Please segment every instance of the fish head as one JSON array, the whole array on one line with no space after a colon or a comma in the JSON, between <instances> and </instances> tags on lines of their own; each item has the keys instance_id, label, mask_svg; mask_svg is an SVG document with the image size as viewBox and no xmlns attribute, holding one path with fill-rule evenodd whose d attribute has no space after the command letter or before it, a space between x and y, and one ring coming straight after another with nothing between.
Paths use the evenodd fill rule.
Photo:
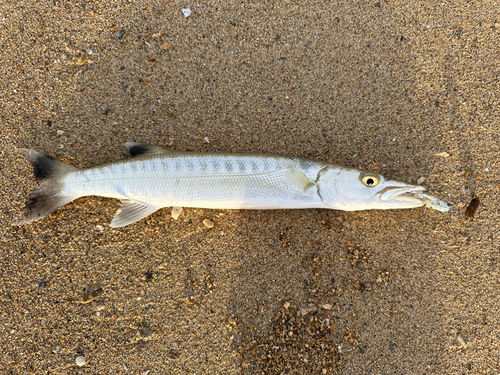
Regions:
<instances>
[{"instance_id":1,"label":"fish head","mask_svg":"<svg viewBox=\"0 0 500 375\"><path fill-rule=\"evenodd\" d=\"M368 172L352 168L340 167L331 165L324 168L321 172L317 181L318 191L324 203L332 208L349 211L376 209L399 209L412 208L424 206L426 203L422 193L426 189L420 186L387 179L378 173Z\"/></svg>"}]
</instances>

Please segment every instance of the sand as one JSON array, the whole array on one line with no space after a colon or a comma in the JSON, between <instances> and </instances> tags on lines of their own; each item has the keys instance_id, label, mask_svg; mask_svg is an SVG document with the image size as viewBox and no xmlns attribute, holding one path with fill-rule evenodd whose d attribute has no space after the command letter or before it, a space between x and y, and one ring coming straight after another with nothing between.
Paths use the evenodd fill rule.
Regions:
<instances>
[{"instance_id":1,"label":"sand","mask_svg":"<svg viewBox=\"0 0 500 375\"><path fill-rule=\"evenodd\" d=\"M1 2L0 7L0 177L0 373L7 374L492 374L500 372L499 253L500 18L498 2L430 2L384 1L296 2L36 1ZM29 165L15 150L33 148L78 167L88 167L127 157L123 142L139 141L179 150L274 153L328 161L379 172L389 177L414 183L422 177L428 190L457 207L453 215L423 209L355 212L318 210L248 211L186 209L175 221L167 208L129 227L113 230L108 225L119 204L116 200L93 197L79 199L43 220L24 226L11 226L36 183ZM473 219L465 217L465 208L476 195L482 201ZM76 365L77 356L86 357L83 366ZM211 229L202 224L205 218L215 224ZM192 9L187 19L181 8Z\"/></svg>"}]
</instances>

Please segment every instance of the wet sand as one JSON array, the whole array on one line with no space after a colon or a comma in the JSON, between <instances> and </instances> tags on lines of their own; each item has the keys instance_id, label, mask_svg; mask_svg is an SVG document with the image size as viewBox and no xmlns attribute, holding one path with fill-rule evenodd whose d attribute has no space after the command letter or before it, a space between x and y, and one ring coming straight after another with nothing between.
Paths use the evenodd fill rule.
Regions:
<instances>
[{"instance_id":1,"label":"wet sand","mask_svg":"<svg viewBox=\"0 0 500 375\"><path fill-rule=\"evenodd\" d=\"M499 327L499 136L500 22L497 3L470 3L463 1L427 5L402 1L268 3L214 2L162 2L24 1L0 4L0 171L1 177L0 218L0 372L6 374L491 374L500 372ZM47 218L26 226L11 226L35 184L30 165L15 151L19 148L36 149L81 168L128 157L123 142L145 142L178 150L274 153L328 161L379 172L391 178L414 183L423 176L428 191L452 203L457 209L452 215L421 209L390 211L345 212L321 210L247 211L186 209L176 221L166 208L131 226L115 230L108 227L119 201L94 197L78 199ZM465 217L465 208L476 195L482 200L474 218ZM76 356L86 357L85 366L77 367ZM208 218L216 224L210 230L201 222ZM186 19L181 9L190 7L192 14Z\"/></svg>"}]
</instances>

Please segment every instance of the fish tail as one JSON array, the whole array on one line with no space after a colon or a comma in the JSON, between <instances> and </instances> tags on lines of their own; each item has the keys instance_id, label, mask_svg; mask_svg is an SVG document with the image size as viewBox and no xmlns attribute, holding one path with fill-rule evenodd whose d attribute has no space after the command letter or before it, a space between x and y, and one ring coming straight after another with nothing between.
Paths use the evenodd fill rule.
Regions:
<instances>
[{"instance_id":1,"label":"fish tail","mask_svg":"<svg viewBox=\"0 0 500 375\"><path fill-rule=\"evenodd\" d=\"M15 225L27 223L40 219L52 213L75 199L79 198L79 196L63 194L63 184L62 179L66 174L79 170L77 168L56 160L38 151L26 149L20 149L19 153L26 157L33 167L34 177L40 182L40 186L31 193L22 212L21 217L14 222Z\"/></svg>"}]
</instances>

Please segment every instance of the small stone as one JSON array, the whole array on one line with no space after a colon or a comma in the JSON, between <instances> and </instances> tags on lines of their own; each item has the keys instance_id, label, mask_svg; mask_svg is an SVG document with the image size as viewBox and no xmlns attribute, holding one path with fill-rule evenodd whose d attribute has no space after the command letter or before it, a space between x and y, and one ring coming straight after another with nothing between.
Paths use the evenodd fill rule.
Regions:
<instances>
[{"instance_id":1,"label":"small stone","mask_svg":"<svg viewBox=\"0 0 500 375\"><path fill-rule=\"evenodd\" d=\"M104 114L107 115L112 112L111 111L109 108L108 109L107 107L104 111Z\"/></svg>"},{"instance_id":2,"label":"small stone","mask_svg":"<svg viewBox=\"0 0 500 375\"><path fill-rule=\"evenodd\" d=\"M168 357L171 359L176 359L180 358L180 352L174 349L170 349L168 353Z\"/></svg>"},{"instance_id":3,"label":"small stone","mask_svg":"<svg viewBox=\"0 0 500 375\"><path fill-rule=\"evenodd\" d=\"M97 305L96 309L98 312L103 310L105 307L104 305L100 304L101 305Z\"/></svg>"},{"instance_id":4,"label":"small stone","mask_svg":"<svg viewBox=\"0 0 500 375\"><path fill-rule=\"evenodd\" d=\"M142 340L145 341L150 340L153 334L153 332L149 326L145 323L143 323L141 328L142 334Z\"/></svg>"},{"instance_id":5,"label":"small stone","mask_svg":"<svg viewBox=\"0 0 500 375\"><path fill-rule=\"evenodd\" d=\"M377 283L381 283L382 282L382 278L378 277L376 280Z\"/></svg>"},{"instance_id":6,"label":"small stone","mask_svg":"<svg viewBox=\"0 0 500 375\"><path fill-rule=\"evenodd\" d=\"M291 303L287 302L282 306L286 309L288 309L290 306L290 304Z\"/></svg>"},{"instance_id":7,"label":"small stone","mask_svg":"<svg viewBox=\"0 0 500 375\"><path fill-rule=\"evenodd\" d=\"M120 66L120 70L124 70L125 68L125 66Z\"/></svg>"},{"instance_id":8,"label":"small stone","mask_svg":"<svg viewBox=\"0 0 500 375\"><path fill-rule=\"evenodd\" d=\"M46 287L47 283L46 281L40 281L38 285L41 289L42 288Z\"/></svg>"},{"instance_id":9,"label":"small stone","mask_svg":"<svg viewBox=\"0 0 500 375\"><path fill-rule=\"evenodd\" d=\"M177 220L183 211L183 208L181 207L172 207L171 215L174 220Z\"/></svg>"},{"instance_id":10,"label":"small stone","mask_svg":"<svg viewBox=\"0 0 500 375\"><path fill-rule=\"evenodd\" d=\"M450 156L451 155L446 152L437 152L439 153L435 153L434 156L441 157L445 158L450 157Z\"/></svg>"},{"instance_id":11,"label":"small stone","mask_svg":"<svg viewBox=\"0 0 500 375\"><path fill-rule=\"evenodd\" d=\"M101 232L103 232L104 228L102 225L96 225L96 229Z\"/></svg>"},{"instance_id":12,"label":"small stone","mask_svg":"<svg viewBox=\"0 0 500 375\"><path fill-rule=\"evenodd\" d=\"M204 137L204 143L209 144L210 142L208 137Z\"/></svg>"},{"instance_id":13,"label":"small stone","mask_svg":"<svg viewBox=\"0 0 500 375\"><path fill-rule=\"evenodd\" d=\"M84 366L86 362L86 358L83 356L80 356L76 357L76 363L79 367Z\"/></svg>"},{"instance_id":14,"label":"small stone","mask_svg":"<svg viewBox=\"0 0 500 375\"><path fill-rule=\"evenodd\" d=\"M457 339L461 345L464 349L467 349L467 345L465 341L461 335L459 334L457 337Z\"/></svg>"},{"instance_id":15,"label":"small stone","mask_svg":"<svg viewBox=\"0 0 500 375\"><path fill-rule=\"evenodd\" d=\"M327 374L327 369L323 368L325 369L322 369L322 374Z\"/></svg>"},{"instance_id":16,"label":"small stone","mask_svg":"<svg viewBox=\"0 0 500 375\"><path fill-rule=\"evenodd\" d=\"M330 310L332 309L332 305L330 304L322 304L321 307L326 310Z\"/></svg>"},{"instance_id":17,"label":"small stone","mask_svg":"<svg viewBox=\"0 0 500 375\"><path fill-rule=\"evenodd\" d=\"M191 14L191 10L188 8L184 8L183 7L182 12L186 18L190 16Z\"/></svg>"},{"instance_id":18,"label":"small stone","mask_svg":"<svg viewBox=\"0 0 500 375\"><path fill-rule=\"evenodd\" d=\"M162 47L164 50L168 50L172 47L171 46L168 42L164 42L162 45Z\"/></svg>"},{"instance_id":19,"label":"small stone","mask_svg":"<svg viewBox=\"0 0 500 375\"><path fill-rule=\"evenodd\" d=\"M57 130L57 134L58 136L62 136L65 132L66 131L61 130Z\"/></svg>"},{"instance_id":20,"label":"small stone","mask_svg":"<svg viewBox=\"0 0 500 375\"><path fill-rule=\"evenodd\" d=\"M390 348L390 350L394 350L398 348L398 345L391 345Z\"/></svg>"},{"instance_id":21,"label":"small stone","mask_svg":"<svg viewBox=\"0 0 500 375\"><path fill-rule=\"evenodd\" d=\"M82 296L82 300L81 303L86 304L92 301L93 299L91 295L92 294L90 294L86 292L84 292Z\"/></svg>"},{"instance_id":22,"label":"small stone","mask_svg":"<svg viewBox=\"0 0 500 375\"><path fill-rule=\"evenodd\" d=\"M421 177L417 180L417 184L420 185L427 179L425 177Z\"/></svg>"},{"instance_id":23,"label":"small stone","mask_svg":"<svg viewBox=\"0 0 500 375\"><path fill-rule=\"evenodd\" d=\"M161 35L161 33L156 33L151 36L154 38L159 38Z\"/></svg>"},{"instance_id":24,"label":"small stone","mask_svg":"<svg viewBox=\"0 0 500 375\"><path fill-rule=\"evenodd\" d=\"M117 31L115 35L116 35L117 38L122 38L123 34L121 31Z\"/></svg>"},{"instance_id":25,"label":"small stone","mask_svg":"<svg viewBox=\"0 0 500 375\"><path fill-rule=\"evenodd\" d=\"M314 306L309 306L311 307L304 307L300 309L299 314L303 316L304 316L310 313L318 311L316 310L318 309Z\"/></svg>"},{"instance_id":26,"label":"small stone","mask_svg":"<svg viewBox=\"0 0 500 375\"><path fill-rule=\"evenodd\" d=\"M208 228L212 228L214 227L214 223L210 220L208 219L204 219L203 222L204 226Z\"/></svg>"}]
</instances>

